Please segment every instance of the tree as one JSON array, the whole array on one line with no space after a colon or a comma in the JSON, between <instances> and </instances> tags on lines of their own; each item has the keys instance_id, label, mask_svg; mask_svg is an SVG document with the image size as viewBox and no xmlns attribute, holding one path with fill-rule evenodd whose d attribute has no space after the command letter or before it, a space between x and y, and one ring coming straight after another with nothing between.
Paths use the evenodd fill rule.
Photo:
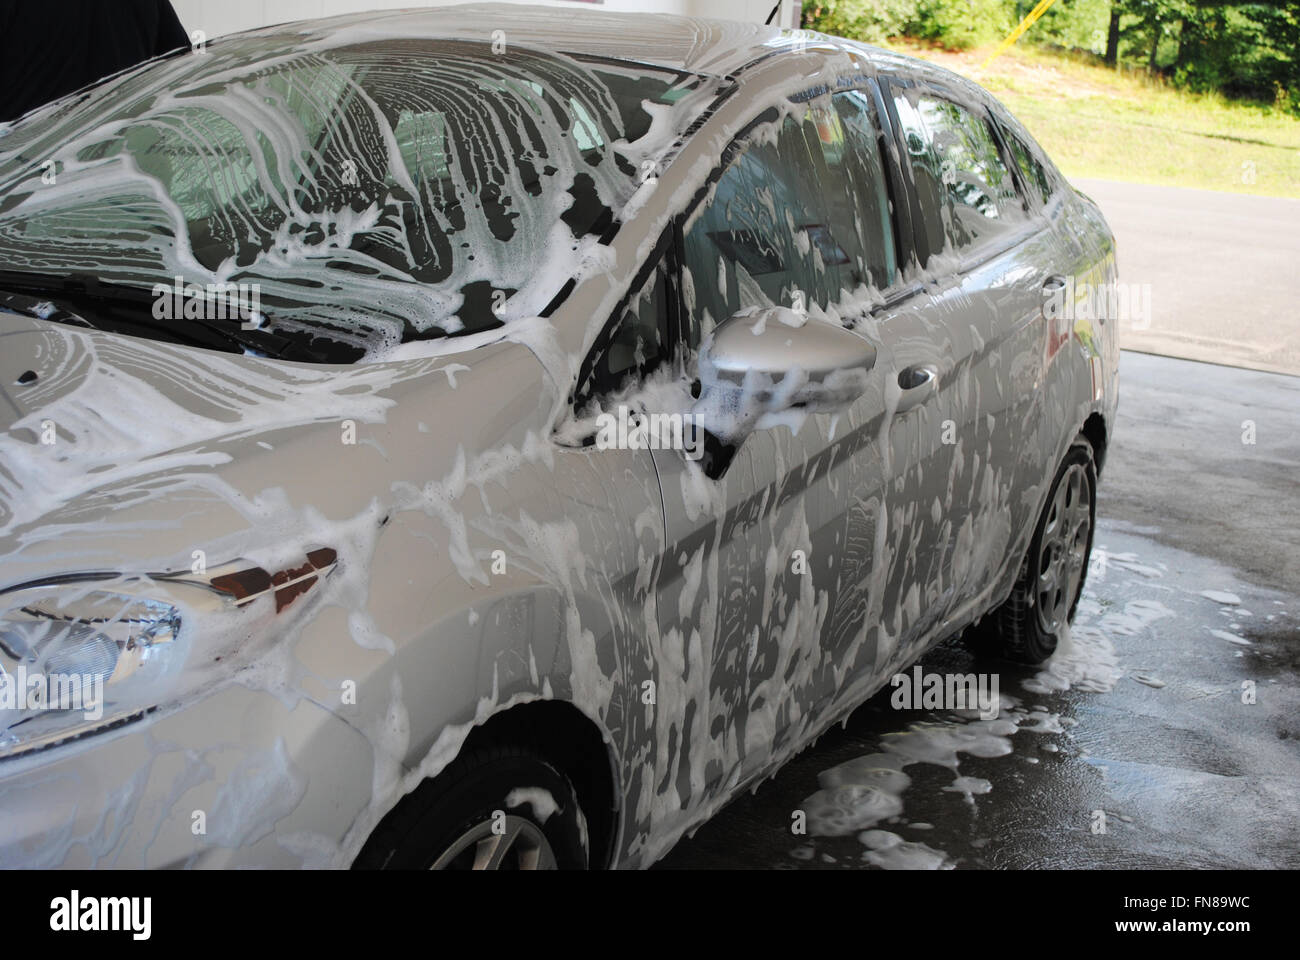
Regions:
<instances>
[{"instance_id":1,"label":"tree","mask_svg":"<svg viewBox=\"0 0 1300 960\"><path fill-rule=\"evenodd\" d=\"M1112 0L1111 4L1104 59L1105 64L1112 67L1117 66L1118 62L1120 32L1120 22L1123 11L1120 0Z\"/></svg>"}]
</instances>

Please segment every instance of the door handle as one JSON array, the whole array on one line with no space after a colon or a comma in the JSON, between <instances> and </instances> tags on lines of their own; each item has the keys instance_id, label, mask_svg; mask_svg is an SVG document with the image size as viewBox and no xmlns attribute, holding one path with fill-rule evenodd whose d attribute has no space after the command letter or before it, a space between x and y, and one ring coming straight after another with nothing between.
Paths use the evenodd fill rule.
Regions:
<instances>
[{"instance_id":1,"label":"door handle","mask_svg":"<svg viewBox=\"0 0 1300 960\"><path fill-rule=\"evenodd\" d=\"M935 366L923 364L915 364L902 369L898 375L898 383L901 393L895 412L900 414L912 409L922 403L934 393L938 379L938 372Z\"/></svg>"},{"instance_id":2,"label":"door handle","mask_svg":"<svg viewBox=\"0 0 1300 960\"><path fill-rule=\"evenodd\" d=\"M1064 276L1057 274L1052 274L1045 279L1042 285L1042 302L1040 314L1043 320L1056 321L1065 315L1068 305L1064 302L1069 294L1069 280Z\"/></svg>"}]
</instances>

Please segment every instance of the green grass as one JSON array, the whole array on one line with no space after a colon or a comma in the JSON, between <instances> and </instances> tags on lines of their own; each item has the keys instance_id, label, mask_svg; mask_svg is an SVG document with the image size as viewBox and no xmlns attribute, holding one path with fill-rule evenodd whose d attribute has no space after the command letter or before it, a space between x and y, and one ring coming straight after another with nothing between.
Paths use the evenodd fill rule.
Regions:
<instances>
[{"instance_id":1,"label":"green grass","mask_svg":"<svg viewBox=\"0 0 1300 960\"><path fill-rule=\"evenodd\" d=\"M1233 101L1216 94L1200 95L1178 90L1142 71L1115 71L1091 59L1026 47L1013 48L981 72L980 65L992 50L957 52L928 49L901 40L893 45L902 52L934 60L981 83L1008 106L1038 139L1066 175L1300 198L1300 120L1268 105Z\"/></svg>"}]
</instances>

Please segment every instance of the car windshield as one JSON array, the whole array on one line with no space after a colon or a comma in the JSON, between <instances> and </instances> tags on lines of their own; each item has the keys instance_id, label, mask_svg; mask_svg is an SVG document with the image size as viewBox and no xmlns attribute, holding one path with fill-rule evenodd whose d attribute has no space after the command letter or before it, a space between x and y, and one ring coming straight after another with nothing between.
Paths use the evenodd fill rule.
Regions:
<instances>
[{"instance_id":1,"label":"car windshield","mask_svg":"<svg viewBox=\"0 0 1300 960\"><path fill-rule=\"evenodd\" d=\"M287 43L282 35L250 35L163 60L37 112L0 134L0 290L47 298L60 308L45 315L161 339L312 360L378 359L399 342L485 331L515 316L539 314L573 274L582 237L607 234L645 176L645 166L713 99L712 80L651 66L543 53L512 44L458 40L393 38L328 46L324 41ZM214 291L244 323L215 314ZM222 332L194 337L215 320Z\"/></svg>"}]
</instances>

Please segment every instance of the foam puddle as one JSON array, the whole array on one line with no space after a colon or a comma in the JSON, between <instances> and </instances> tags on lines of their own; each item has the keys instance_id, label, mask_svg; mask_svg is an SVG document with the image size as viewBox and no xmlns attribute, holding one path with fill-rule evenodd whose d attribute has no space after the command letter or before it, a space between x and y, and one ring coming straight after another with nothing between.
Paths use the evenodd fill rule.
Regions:
<instances>
[{"instance_id":1,"label":"foam puddle","mask_svg":"<svg viewBox=\"0 0 1300 960\"><path fill-rule=\"evenodd\" d=\"M908 842L890 832L874 828L881 822L897 820L904 811L903 794L912 783L905 768L920 763L951 769L955 777L944 790L960 794L973 807L976 796L991 793L994 784L984 779L959 774L960 754L984 758L996 758L1013 754L1011 738L1018 732L1062 733L1069 721L1038 707L1026 708L1014 697L1002 696L1000 717L990 720L978 719L974 712L949 720L915 722L903 731L886 734L882 739L882 752L856 758L822 772L818 778L820 789L803 802L810 836L838 837L855 835L868 848L861 859L883 869L950 869L955 865L944 852L916 842Z\"/></svg>"},{"instance_id":2,"label":"foam puddle","mask_svg":"<svg viewBox=\"0 0 1300 960\"><path fill-rule=\"evenodd\" d=\"M951 770L953 779L942 791L959 794L965 803L975 808L976 798L993 792L993 782L960 773L961 755L990 759L1013 754L1012 737L1018 733L1062 734L1075 722L1038 705L1026 706L1018 698L1002 694L998 718L982 720L976 711L955 711L940 719L913 722L905 730L883 734L880 752L853 759L822 772L818 778L819 789L803 802L811 837L856 837L866 848L860 859L882 869L952 869L956 864L945 852L877 828L878 823L900 821L905 807L903 795L913 781L905 771L911 765L926 764ZM1025 690L1039 694L1057 693L1074 688L1090 692L1107 692L1123 675L1109 635L1134 635L1173 611L1155 601L1141 600L1126 604L1123 610L1103 613L1096 600L1086 596L1080 603L1076 625L1065 636L1057 652L1036 675L1021 682ZM814 851L806 846L792 853L802 859L811 859Z\"/></svg>"},{"instance_id":3,"label":"foam puddle","mask_svg":"<svg viewBox=\"0 0 1300 960\"><path fill-rule=\"evenodd\" d=\"M936 850L921 842L908 842L896 834L881 830L869 830L861 833L858 838L868 849L862 856L863 860L885 870L929 870L952 869L955 865L943 851Z\"/></svg>"},{"instance_id":4,"label":"foam puddle","mask_svg":"<svg viewBox=\"0 0 1300 960\"><path fill-rule=\"evenodd\" d=\"M1013 755L1015 734L1067 733L1077 722L1034 702L1002 694L999 718L985 721L972 711L948 712L911 723L903 730L881 734L878 752L849 760L819 773L817 790L802 803L810 838L856 837L863 848L859 861L883 869L953 869L958 861L945 851L908 839L888 829L933 830L932 823L907 823L904 795L914 782L907 769L919 763L951 770L952 780L938 792L957 795L974 810L980 798L993 792L997 782L961 773L962 757L996 758ZM1155 582L1165 577L1165 566L1145 563L1134 553L1114 554L1101 547L1097 553L1105 560L1090 569L1089 587L1080 601L1073 626L1067 630L1053 656L1019 683L1028 694L1044 696L1072 690L1088 693L1108 693L1125 676L1155 692L1167 687L1166 681L1142 665L1122 668L1115 646L1138 649L1157 621L1179 617L1196 621L1209 601L1231 616L1228 631L1202 626L1218 639L1239 647L1252 641L1233 632L1237 619L1249 616L1239 596L1224 589L1181 588ZM1107 567L1138 576L1122 578L1099 594L1093 589L1107 580ZM812 838L790 855L813 861L821 852ZM991 838L969 839L972 850L985 849ZM1038 752L1059 754L1058 744L1040 743ZM1136 587L1138 599L1115 602L1115 598ZM1022 756L1024 763L1038 764L1037 756ZM1158 593L1178 609L1152 598Z\"/></svg>"},{"instance_id":5,"label":"foam puddle","mask_svg":"<svg viewBox=\"0 0 1300 960\"><path fill-rule=\"evenodd\" d=\"M1208 631L1215 637L1237 645L1246 646L1253 646L1252 641L1231 632L1214 629Z\"/></svg>"},{"instance_id":6,"label":"foam puddle","mask_svg":"<svg viewBox=\"0 0 1300 960\"><path fill-rule=\"evenodd\" d=\"M1085 595L1080 602L1075 625L1066 627L1057 650L1035 677L1023 682L1022 686L1030 692L1042 694L1057 693L1076 688L1087 692L1100 693L1109 692L1124 674L1118 663L1111 637L1133 637L1142 633L1156 620L1176 615L1166 605L1154 600L1136 600L1126 603L1122 611L1111 610L1098 617L1102 609L1093 597Z\"/></svg>"},{"instance_id":7,"label":"foam puddle","mask_svg":"<svg viewBox=\"0 0 1300 960\"><path fill-rule=\"evenodd\" d=\"M1063 733L1075 722L1039 706L1025 707L1018 698L1003 695L997 719L981 719L972 711L959 711L950 719L914 722L904 731L888 733L881 738L882 751L852 760L820 773L819 790L803 802L810 835L834 837L856 834L868 849L862 859L884 869L940 869L954 866L945 853L875 828L878 823L901 817L904 809L903 794L912 783L905 769L913 764L927 764L952 770L954 780L942 790L960 795L969 806L994 789L990 780L960 774L960 755L990 759L1013 754L1012 737L1019 732L1046 734ZM1174 614L1158 601L1140 600L1127 603L1122 611L1110 611L1091 622L1101 611L1094 599L1081 601L1077 626L1067 631L1057 652L1036 675L1021 682L1030 693L1059 693L1073 688L1091 692L1107 692L1124 676L1109 635L1135 635L1153 621Z\"/></svg>"},{"instance_id":8,"label":"foam puddle","mask_svg":"<svg viewBox=\"0 0 1300 960\"><path fill-rule=\"evenodd\" d=\"M1035 677L1023 681L1022 685L1031 692L1040 694L1059 693L1075 687L1092 692L1107 692L1122 675L1113 646L1108 638L1098 630L1077 626L1066 628L1057 652Z\"/></svg>"},{"instance_id":9,"label":"foam puddle","mask_svg":"<svg viewBox=\"0 0 1300 960\"><path fill-rule=\"evenodd\" d=\"M856 758L824 771L818 777L819 789L803 802L811 837L856 837L866 849L859 859L882 869L952 869L957 863L945 852L879 828L880 823L903 823L904 794L913 782L906 769L919 763L949 769L954 777L941 791L960 795L964 803L975 809L978 798L993 792L993 782L960 773L961 755L990 759L1014 754L1012 738L1018 733L1063 734L1076 723L1039 705L1027 706L1018 698L1003 694L998 718L984 720L971 710L911 723L905 730L883 734L880 752ZM1020 682L1029 694L1045 695L1074 690L1092 693L1108 693L1126 673L1119 663L1113 640L1141 636L1156 621L1176 614L1158 600L1145 598L1129 601L1121 607L1104 607L1095 594L1086 591L1079 604L1074 625L1066 630L1055 654L1035 673ZM1149 580L1162 577L1165 571L1141 562L1136 555L1104 553L1107 564ZM1133 679L1157 690L1165 684L1160 679L1139 671ZM811 860L816 851L811 843L791 854ZM1042 744L1043 752L1058 753L1056 744ZM1207 598L1226 603L1226 593ZM911 824L909 828L928 829L933 825Z\"/></svg>"}]
</instances>

